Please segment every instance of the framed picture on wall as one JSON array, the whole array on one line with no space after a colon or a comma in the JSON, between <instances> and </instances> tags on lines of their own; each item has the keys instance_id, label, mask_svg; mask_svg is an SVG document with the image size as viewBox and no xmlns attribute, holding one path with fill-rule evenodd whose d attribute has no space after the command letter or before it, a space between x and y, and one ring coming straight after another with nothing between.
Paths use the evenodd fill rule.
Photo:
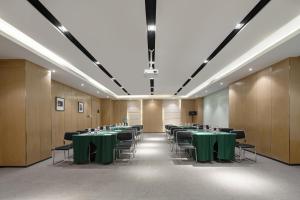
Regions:
<instances>
[{"instance_id":1,"label":"framed picture on wall","mask_svg":"<svg viewBox=\"0 0 300 200\"><path fill-rule=\"evenodd\" d=\"M83 113L84 111L84 103L82 102L78 102L78 111L79 113Z\"/></svg>"},{"instance_id":2,"label":"framed picture on wall","mask_svg":"<svg viewBox=\"0 0 300 200\"><path fill-rule=\"evenodd\" d=\"M65 99L60 97L56 97L55 100L56 111L64 111L65 109Z\"/></svg>"}]
</instances>

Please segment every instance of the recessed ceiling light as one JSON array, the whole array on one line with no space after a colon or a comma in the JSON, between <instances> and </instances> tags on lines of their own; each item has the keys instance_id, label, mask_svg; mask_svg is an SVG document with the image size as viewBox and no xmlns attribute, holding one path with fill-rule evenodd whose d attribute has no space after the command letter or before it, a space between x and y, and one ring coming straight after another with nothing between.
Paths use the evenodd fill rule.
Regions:
<instances>
[{"instance_id":1,"label":"recessed ceiling light","mask_svg":"<svg viewBox=\"0 0 300 200\"><path fill-rule=\"evenodd\" d=\"M235 29L240 29L245 25L242 23L238 23L237 25L236 23Z\"/></svg>"},{"instance_id":2,"label":"recessed ceiling light","mask_svg":"<svg viewBox=\"0 0 300 200\"><path fill-rule=\"evenodd\" d=\"M253 71L253 69L251 68L249 68L249 71Z\"/></svg>"},{"instance_id":3,"label":"recessed ceiling light","mask_svg":"<svg viewBox=\"0 0 300 200\"><path fill-rule=\"evenodd\" d=\"M52 73L55 73L57 71L53 70L52 69Z\"/></svg>"},{"instance_id":4,"label":"recessed ceiling light","mask_svg":"<svg viewBox=\"0 0 300 200\"><path fill-rule=\"evenodd\" d=\"M65 32L69 32L68 31L63 25L59 25L61 26L58 26L58 29L65 33Z\"/></svg>"},{"instance_id":5,"label":"recessed ceiling light","mask_svg":"<svg viewBox=\"0 0 300 200\"><path fill-rule=\"evenodd\" d=\"M154 25L148 25L148 31L156 31L156 26Z\"/></svg>"},{"instance_id":6,"label":"recessed ceiling light","mask_svg":"<svg viewBox=\"0 0 300 200\"><path fill-rule=\"evenodd\" d=\"M81 86L84 86L84 83L81 83Z\"/></svg>"},{"instance_id":7,"label":"recessed ceiling light","mask_svg":"<svg viewBox=\"0 0 300 200\"><path fill-rule=\"evenodd\" d=\"M220 85L223 85L223 82L220 82Z\"/></svg>"},{"instance_id":8,"label":"recessed ceiling light","mask_svg":"<svg viewBox=\"0 0 300 200\"><path fill-rule=\"evenodd\" d=\"M209 61L210 60L205 60L204 63L208 63Z\"/></svg>"}]
</instances>

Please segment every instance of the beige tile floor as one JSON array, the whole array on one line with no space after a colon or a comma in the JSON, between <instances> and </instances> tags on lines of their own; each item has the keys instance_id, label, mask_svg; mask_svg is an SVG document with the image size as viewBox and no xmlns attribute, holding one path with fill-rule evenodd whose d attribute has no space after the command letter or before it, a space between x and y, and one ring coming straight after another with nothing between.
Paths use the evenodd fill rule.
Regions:
<instances>
[{"instance_id":1,"label":"beige tile floor","mask_svg":"<svg viewBox=\"0 0 300 200\"><path fill-rule=\"evenodd\" d=\"M0 168L0 199L10 200L15 199L30 200L34 199L43 200L52 199L56 200L65 199L85 199L116 200L118 199L127 200L164 200L168 199L173 200L206 200L210 199L215 200L251 199L272 200L300 200L300 166L295 166L291 167L275 161L262 157L258 157L258 163L247 162L239 163L204 163L196 164L192 161L181 161L169 151L169 146L164 135L156 133L145 134L144 140L138 145L136 157L131 163L119 162L113 165L100 165L96 164L78 165L73 165L72 162L66 162L53 166L50 159L27 168Z\"/></svg>"}]
</instances>

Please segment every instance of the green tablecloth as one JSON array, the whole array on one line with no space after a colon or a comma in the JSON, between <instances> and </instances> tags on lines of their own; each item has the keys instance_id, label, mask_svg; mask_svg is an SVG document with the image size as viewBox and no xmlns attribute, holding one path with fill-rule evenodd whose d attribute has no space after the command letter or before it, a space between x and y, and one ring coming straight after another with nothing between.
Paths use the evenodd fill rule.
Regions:
<instances>
[{"instance_id":1,"label":"green tablecloth","mask_svg":"<svg viewBox=\"0 0 300 200\"><path fill-rule=\"evenodd\" d=\"M96 147L96 155L95 162L98 163L105 164L109 164L113 162L113 151L117 138L116 138L118 131L103 131L92 134L90 133L78 135L74 135L73 138L74 159L74 163L78 164L82 164L89 163L89 147L91 143L95 145Z\"/></svg>"},{"instance_id":2,"label":"green tablecloth","mask_svg":"<svg viewBox=\"0 0 300 200\"><path fill-rule=\"evenodd\" d=\"M210 161L214 159L214 149L215 143L217 146L217 158L223 160L234 160L235 137L235 134L230 133L218 132L214 133L201 131L190 130L193 134L193 144L197 149L197 156L198 160L196 161Z\"/></svg>"}]
</instances>

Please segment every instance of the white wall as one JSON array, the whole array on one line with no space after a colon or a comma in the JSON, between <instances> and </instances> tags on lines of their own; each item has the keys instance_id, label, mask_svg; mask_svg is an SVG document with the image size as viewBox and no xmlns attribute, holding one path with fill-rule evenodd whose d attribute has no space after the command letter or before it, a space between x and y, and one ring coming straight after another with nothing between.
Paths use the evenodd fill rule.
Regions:
<instances>
[{"instance_id":1,"label":"white wall","mask_svg":"<svg viewBox=\"0 0 300 200\"><path fill-rule=\"evenodd\" d=\"M180 125L181 121L181 110L180 106L181 104L180 100L163 100L163 107L162 105L163 113L162 111L163 117L163 127L167 124Z\"/></svg>"},{"instance_id":2,"label":"white wall","mask_svg":"<svg viewBox=\"0 0 300 200\"><path fill-rule=\"evenodd\" d=\"M229 92L228 88L225 89L217 92L207 96L204 99L204 124L226 128L229 126Z\"/></svg>"},{"instance_id":3,"label":"white wall","mask_svg":"<svg viewBox=\"0 0 300 200\"><path fill-rule=\"evenodd\" d=\"M142 109L142 104L140 100L132 100L127 102L127 117L128 125L138 125L142 124L142 113L141 115Z\"/></svg>"}]
</instances>

